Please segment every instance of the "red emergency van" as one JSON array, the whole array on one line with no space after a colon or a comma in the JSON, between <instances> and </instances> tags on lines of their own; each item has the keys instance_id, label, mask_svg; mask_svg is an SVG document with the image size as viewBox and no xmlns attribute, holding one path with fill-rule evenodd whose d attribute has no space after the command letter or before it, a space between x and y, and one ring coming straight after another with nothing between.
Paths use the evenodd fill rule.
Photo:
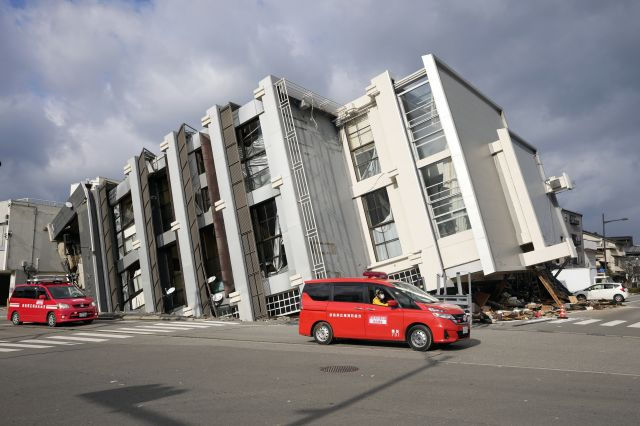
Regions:
<instances>
[{"instance_id":1,"label":"red emergency van","mask_svg":"<svg viewBox=\"0 0 640 426\"><path fill-rule=\"evenodd\" d=\"M299 334L312 337L320 344L329 344L335 338L399 341L406 341L413 350L426 351L431 347L432 343L447 344L470 337L470 324L468 315L459 306L440 303L439 300L413 285L398 281L388 280L386 274L375 272L365 272L365 278L340 278L305 281L301 298L301 310L299 322Z\"/></svg>"},{"instance_id":2,"label":"red emergency van","mask_svg":"<svg viewBox=\"0 0 640 426\"><path fill-rule=\"evenodd\" d=\"M53 281L55 282L38 282L16 285L13 293L9 300L7 314L7 319L12 321L13 325L19 325L24 322L45 323L54 328L59 323L77 321L82 321L90 324L97 316L97 309L95 301L72 284L67 282Z\"/></svg>"}]
</instances>

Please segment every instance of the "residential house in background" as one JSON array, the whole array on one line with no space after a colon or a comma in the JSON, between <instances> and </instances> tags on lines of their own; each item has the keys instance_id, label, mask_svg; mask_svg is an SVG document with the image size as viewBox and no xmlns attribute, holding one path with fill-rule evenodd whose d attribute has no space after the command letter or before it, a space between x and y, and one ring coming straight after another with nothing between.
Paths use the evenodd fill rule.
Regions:
<instances>
[{"instance_id":1,"label":"residential house in background","mask_svg":"<svg viewBox=\"0 0 640 426\"><path fill-rule=\"evenodd\" d=\"M63 203L25 198L8 200L0 202L0 306L5 306L10 293L16 284L24 283L29 276L37 272L44 274L64 275L65 272L57 253L55 244L51 243L47 231L47 225L59 211Z\"/></svg>"}]
</instances>

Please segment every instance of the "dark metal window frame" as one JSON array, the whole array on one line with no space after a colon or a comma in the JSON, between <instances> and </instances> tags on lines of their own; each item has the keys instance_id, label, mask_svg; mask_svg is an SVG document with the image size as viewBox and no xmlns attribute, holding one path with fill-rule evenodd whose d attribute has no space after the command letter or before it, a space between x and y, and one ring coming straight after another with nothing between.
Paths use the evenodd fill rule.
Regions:
<instances>
[{"instance_id":1,"label":"dark metal window frame","mask_svg":"<svg viewBox=\"0 0 640 426\"><path fill-rule=\"evenodd\" d=\"M358 181L377 175L381 172L375 141L371 134L371 141L366 141L363 143L362 138L364 134L373 132L366 113L361 116L356 118L345 124L344 129L351 154L355 174ZM373 155L367 160L360 162L358 159L358 154L373 150ZM363 176L361 166L366 166L363 170L368 170L372 169L373 173L367 176ZM355 131L351 132L349 128L355 126ZM360 126L364 121L367 124Z\"/></svg>"},{"instance_id":2,"label":"dark metal window frame","mask_svg":"<svg viewBox=\"0 0 640 426\"><path fill-rule=\"evenodd\" d=\"M363 195L362 200L366 218L376 259L379 261L385 260L390 258L388 246L393 243L398 242L399 244L399 236L396 228L395 231L396 237L391 239L386 239L380 243L376 243L375 232L380 232L384 236L385 231L381 230L382 227L393 225L395 229L395 222L390 204L386 187L384 187ZM377 223L372 223L372 214L377 213L378 216L383 216L378 213L384 209L384 208L376 197L377 195L384 193L388 206L389 214L384 218L387 219ZM386 253L386 257L382 258L378 254L378 248L383 246Z\"/></svg>"},{"instance_id":3,"label":"dark metal window frame","mask_svg":"<svg viewBox=\"0 0 640 426\"><path fill-rule=\"evenodd\" d=\"M280 227L277 206L274 198L272 198L250 207L251 216L254 230L257 252L261 270L264 277L274 275L282 271L287 265L287 260ZM280 254L267 257L266 253L271 252L276 244L280 247ZM274 229L277 233L264 235L264 229L269 230ZM280 267L277 270L274 265L274 260L279 258ZM272 204L272 213L269 212L269 208ZM272 250L268 250L270 246Z\"/></svg>"},{"instance_id":4,"label":"dark metal window frame","mask_svg":"<svg viewBox=\"0 0 640 426\"><path fill-rule=\"evenodd\" d=\"M268 175L267 180L270 178L270 174L266 152L262 132L258 117L244 124L237 129L238 137L238 144L240 152L240 160L242 167L246 188L248 192L252 191L266 184L261 182L264 175ZM266 165L265 167L256 172L252 172L251 168L252 164L257 159L263 160ZM247 153L249 146L253 147L257 141L262 141L263 147L252 154ZM244 129L249 129L248 133L243 136ZM259 135L253 135L258 131Z\"/></svg>"}]
</instances>

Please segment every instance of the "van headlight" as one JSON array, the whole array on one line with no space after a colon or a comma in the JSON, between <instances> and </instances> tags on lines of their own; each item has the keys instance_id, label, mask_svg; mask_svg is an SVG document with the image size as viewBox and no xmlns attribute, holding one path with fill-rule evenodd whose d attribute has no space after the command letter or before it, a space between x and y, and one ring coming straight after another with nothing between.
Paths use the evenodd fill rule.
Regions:
<instances>
[{"instance_id":1,"label":"van headlight","mask_svg":"<svg viewBox=\"0 0 640 426\"><path fill-rule=\"evenodd\" d=\"M96 302L94 301L92 301L91 304L92 307L95 307L96 306Z\"/></svg>"},{"instance_id":2,"label":"van headlight","mask_svg":"<svg viewBox=\"0 0 640 426\"><path fill-rule=\"evenodd\" d=\"M431 307L427 309L435 316L441 318L448 319L455 322L455 318L451 314L445 313L445 311L441 309Z\"/></svg>"},{"instance_id":3,"label":"van headlight","mask_svg":"<svg viewBox=\"0 0 640 426\"><path fill-rule=\"evenodd\" d=\"M65 303L58 303L58 305L57 305L59 309L69 309L70 307L71 306Z\"/></svg>"}]
</instances>

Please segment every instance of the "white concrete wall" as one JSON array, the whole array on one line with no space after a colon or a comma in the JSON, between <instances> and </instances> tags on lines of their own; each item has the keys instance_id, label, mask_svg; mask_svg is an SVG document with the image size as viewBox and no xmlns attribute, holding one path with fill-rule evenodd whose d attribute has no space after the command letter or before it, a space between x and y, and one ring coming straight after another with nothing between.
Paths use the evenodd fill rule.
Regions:
<instances>
[{"instance_id":1,"label":"white concrete wall","mask_svg":"<svg viewBox=\"0 0 640 426\"><path fill-rule=\"evenodd\" d=\"M371 80L370 92L374 93L373 100L368 96L361 97L350 103L357 107L364 107L369 103L368 117L376 147L382 173L358 182L354 172L352 159L346 138L342 132L343 146L359 217L360 227L365 238L369 260L368 268L392 273L418 266L425 279L425 283L428 289L436 289L436 275L443 272L442 263L423 194L421 178L416 168L411 146L406 132L403 117L398 105L395 88L390 74L386 72L377 76ZM402 255L391 259L376 261L361 197L380 188L386 188L402 249Z\"/></svg>"},{"instance_id":2,"label":"white concrete wall","mask_svg":"<svg viewBox=\"0 0 640 426\"><path fill-rule=\"evenodd\" d=\"M510 271L523 269L519 257L521 252L512 222L506 197L501 185L500 178L488 145L498 139L497 129L505 127L501 110L478 94L457 77L449 72L447 68L439 66L438 70L448 106L451 112L457 136L448 138L449 145L459 144L464 160L464 166L468 171L469 183L474 193L465 198L465 205L470 197L475 199L480 217L476 219L482 223L493 260L495 271ZM472 222L472 229L476 237L475 244L479 252L484 249L483 244L478 244L484 237L475 230ZM463 176L459 171L459 163L454 162L459 180ZM441 104L436 106L441 110ZM491 269L484 272L491 273Z\"/></svg>"}]
</instances>

